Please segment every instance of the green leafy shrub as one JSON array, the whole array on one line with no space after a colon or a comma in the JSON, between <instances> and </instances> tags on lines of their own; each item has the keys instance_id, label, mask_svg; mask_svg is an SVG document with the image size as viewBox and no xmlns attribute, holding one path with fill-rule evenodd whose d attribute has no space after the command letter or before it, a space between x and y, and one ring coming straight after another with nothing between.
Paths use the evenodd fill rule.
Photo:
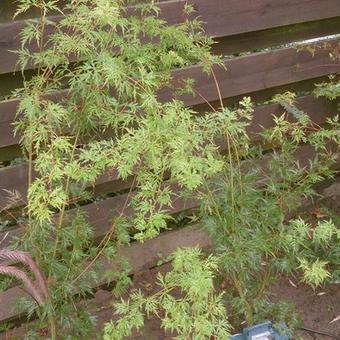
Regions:
<instances>
[{"instance_id":1,"label":"green leafy shrub","mask_svg":"<svg viewBox=\"0 0 340 340\"><path fill-rule=\"evenodd\" d=\"M193 80L185 79L177 86L172 83L172 69L199 63L208 74L213 64L220 64L220 60L208 52L213 41L204 35L199 20L187 20L175 26L170 26L158 17L159 8L151 1L142 5L137 1L111 0L71 0L61 10L55 0L19 0L17 15L35 6L42 14L39 21L30 21L21 33L22 47L18 52L21 67L31 64L37 68L37 74L15 93L21 98L15 130L23 136L21 140L29 171L29 184L25 234L17 240L15 247L29 252L46 275L50 298L40 309L34 301L21 301L29 315L37 313L41 327L49 320L52 340L56 338L56 329L65 337L83 338L89 335L94 319L85 311L77 307L75 294L80 297L89 294L97 281L97 260L104 252L110 259L116 256L118 247L134 239L142 241L158 235L170 219L169 208L174 197L201 192L203 203L202 223L212 236L215 245L214 256L203 259L198 249L176 252L173 258L174 270L159 278L160 290L155 296L145 297L138 293L132 296L130 303L122 302L115 306L122 316L116 327L109 323L105 329L106 338L120 338L143 326L144 313L167 312L162 321L164 329L174 331L180 339L226 338L229 329L221 295L214 295L213 280L217 270L231 286L223 301L230 310L235 326L245 317L249 324L261 319L271 313L280 317L290 309L285 305L270 306L265 292L277 273L301 270L304 281L314 286L335 278L333 270L336 264L338 232L331 222L323 222L315 228L299 220L286 221L286 212L294 213L304 197L313 195L312 185L332 175L330 167L336 158L326 144L331 141L339 146L339 118L328 119L329 130L312 124L308 117L294 106L294 95L286 94L275 99L294 115L298 122L290 123L283 116L275 118L275 127L263 134L264 141L261 145L253 146L246 131L252 110L249 98L243 101L239 109L222 108L208 115L200 116L177 99L181 93L193 93ZM95 199L91 189L99 175L115 170L119 179L130 179L133 184L129 193L135 213L128 222L119 216L99 245L93 242L94 232L80 206ZM299 143L311 144L319 155L306 168L295 161L294 154ZM126 269L119 273L105 273L111 278L119 279L118 292L129 282ZM57 23L49 22L48 15L51 10L68 13ZM273 151L273 158L263 157L267 172L253 158L263 154L263 150ZM219 157L216 137L223 137L227 151L226 157ZM320 85L318 94L334 98L336 90ZM166 90L172 90L174 100L164 103L158 95ZM183 298L174 300L170 292L178 288L182 290ZM136 15L126 16L127 5L136 4ZM310 231L297 240L294 236L306 227ZM54 100L56 91L62 91L66 95L59 101ZM37 52L29 52L28 43L37 44ZM185 6L184 18L192 12L192 6ZM46 39L45 32L52 27L54 32ZM69 208L79 208L77 213L67 214Z\"/></svg>"},{"instance_id":2,"label":"green leafy shrub","mask_svg":"<svg viewBox=\"0 0 340 340\"><path fill-rule=\"evenodd\" d=\"M28 192L24 235L17 240L14 248L28 251L46 275L51 297L47 304L39 309L34 301L21 301L21 306L32 315L37 312L42 327L48 315L52 339L56 339L56 328L66 335L84 337L93 322L90 316L77 308L74 293L79 297L89 295L98 280L98 259L103 253L110 258L116 257L117 246L129 243L130 239L143 240L154 237L166 227L173 198L195 191L207 178L222 169L222 161L215 157L219 149L214 143L215 137L221 133L220 124L227 116L217 112L215 117L200 117L177 98L179 93L193 92L191 79L182 79L182 84L174 86L171 73L174 68L200 63L208 74L213 64L219 64L220 60L209 52L212 41L203 34L200 21L189 19L173 27L158 17L159 9L152 0L143 3L121 0L71 0L61 9L55 0L19 0L17 15L33 7L41 11L40 20L30 20L21 33L22 48L17 52L21 68L32 65L37 69L36 75L14 94L21 99L15 129L20 134L23 151L28 163ZM112 228L99 244L94 243L95 233L80 205L95 200L92 188L98 176L115 170L119 179L129 179L133 184L128 196L135 212L129 221L123 221L124 210L112 224ZM122 273L106 273L106 278L120 279L119 287L129 282L126 269ZM166 90L173 91L174 99L166 103L159 98L159 92ZM48 16L51 11L63 14L59 22L51 22ZM184 9L184 19L194 10L188 4ZM135 12L126 16L129 5L135 5ZM35 53L28 49L28 43L37 46ZM76 212L68 213L69 208L74 208ZM53 32L46 38L46 31Z\"/></svg>"},{"instance_id":3,"label":"green leafy shrub","mask_svg":"<svg viewBox=\"0 0 340 340\"><path fill-rule=\"evenodd\" d=\"M226 305L231 306L232 324L239 325L244 318L249 326L266 318L277 319L268 298L268 288L281 274L301 273L301 280L315 287L338 279L339 251L339 229L329 220L320 221L316 226L294 218L306 203L306 199L312 199L316 196L313 187L316 183L333 176L332 166L338 157L340 138L338 116L328 120L328 128L323 128L312 123L306 114L294 106L295 96L291 93L277 96L274 100L280 102L295 118L295 122L288 121L286 115L274 118L275 124L273 128L263 131L260 145L248 145L248 154L240 166L238 155L234 152L226 158L223 172L210 181L202 195L203 200L201 218L203 227L213 237L214 253L217 257L222 278L230 288L226 297ZM314 151L314 156L305 165L296 159L301 149ZM234 136L235 150L240 149L237 145L238 137ZM261 154L264 148L272 153Z\"/></svg>"},{"instance_id":4,"label":"green leafy shrub","mask_svg":"<svg viewBox=\"0 0 340 340\"><path fill-rule=\"evenodd\" d=\"M204 184L201 188L202 205L200 223L213 239L214 271L222 286L227 288L223 298L223 303L229 316L229 323L237 328L246 321L249 326L267 319L271 319L279 323L283 321L287 322L292 330L299 325L300 319L293 306L283 301L276 304L271 303L268 294L269 288L277 278L285 274L299 274L301 280L314 288L324 283L338 281L339 253L339 230L331 220L321 220L315 225L306 222L297 216L307 200L315 198L314 185L333 176L334 172L331 167L337 159L340 140L338 117L330 118L326 129L312 123L308 116L294 105L295 95L291 93L275 96L274 101L279 101L294 118L295 122L288 121L286 114L275 118L273 128L263 131L261 143L253 145L246 130L252 115L249 110L242 111L221 110L229 117L228 124L223 126L229 153L224 158L224 167L222 171ZM152 307L151 311L161 318L163 327L168 324L167 318L170 312L160 314L163 290L149 299L138 293L132 294L131 301L118 303L113 309L118 310L121 317L118 322L107 325L105 336L109 339L117 339L130 335L133 327L140 330L143 326L144 314L149 315L149 303ZM314 150L314 155L305 165L296 160L301 149L306 150ZM175 286L185 291L186 283L177 278ZM183 328L183 338L191 339L191 333ZM245 100L242 106L249 109L249 101ZM181 275L188 276L185 268L181 268ZM165 288L165 281L161 275L161 286ZM181 322L177 321L176 325L180 328ZM199 339L210 339L206 335ZM188 258L188 266L193 266ZM336 144L331 148L328 143ZM271 152L262 153L264 149Z\"/></svg>"},{"instance_id":5,"label":"green leafy shrub","mask_svg":"<svg viewBox=\"0 0 340 340\"><path fill-rule=\"evenodd\" d=\"M331 100L333 100L337 99L340 95L340 82L339 73L328 76L329 77L329 81L325 81L316 85L316 87L314 91L314 94L318 97L325 97ZM338 62L340 61L340 45L338 44L332 47L326 44L326 48L330 49L330 51L329 55L332 60Z\"/></svg>"},{"instance_id":6,"label":"green leafy shrub","mask_svg":"<svg viewBox=\"0 0 340 340\"><path fill-rule=\"evenodd\" d=\"M150 296L145 296L139 291L132 293L127 301L123 300L113 306L120 318L117 323L107 323L104 330L104 340L122 339L133 334L133 329L139 330L143 328L145 318L153 314L161 319L161 328L174 334L173 339L183 340L194 339L228 339L230 326L229 326L222 296L214 293L214 277L217 270L217 260L213 255L203 258L201 250L197 248L180 249L171 255L173 269L164 275L158 274L159 291ZM176 291L180 291L180 297L175 296Z\"/></svg>"}]
</instances>

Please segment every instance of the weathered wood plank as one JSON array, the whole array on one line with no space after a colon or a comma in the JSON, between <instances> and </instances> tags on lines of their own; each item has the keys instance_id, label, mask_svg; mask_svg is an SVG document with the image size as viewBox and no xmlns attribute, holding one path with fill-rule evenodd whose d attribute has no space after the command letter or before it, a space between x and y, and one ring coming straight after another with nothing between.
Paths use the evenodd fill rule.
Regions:
<instances>
[{"instance_id":1,"label":"weathered wood plank","mask_svg":"<svg viewBox=\"0 0 340 340\"><path fill-rule=\"evenodd\" d=\"M94 227L94 240L101 240L112 227L114 218L119 217L130 217L133 213L133 208L129 204L133 197L133 193L131 194L122 194L86 205L80 208L80 211L84 212L88 219L89 224ZM175 195L172 201L172 205L166 209L172 214L175 214L187 210L195 208L198 206L197 200L191 199L184 199ZM24 227L17 227L0 233L0 249L8 247L13 240L13 238L22 235L25 229ZM75 208L74 209L68 210L66 214L66 220L73 217L79 209ZM179 192L179 188L173 185L174 192ZM55 214L55 219L58 219L59 214Z\"/></svg>"},{"instance_id":2,"label":"weathered wood plank","mask_svg":"<svg viewBox=\"0 0 340 340\"><path fill-rule=\"evenodd\" d=\"M202 231L198 225L183 228L178 230L165 232L161 234L156 238L148 240L143 244L136 242L132 243L131 246L121 248L117 254L126 257L131 265L131 273L137 273L148 268L154 267L158 261L164 259L170 254L178 248L198 246L204 248L211 246L211 241L207 234ZM21 316L15 308L15 303L19 297L30 297L18 286L16 286L0 293L0 322L8 321ZM93 288L101 285L107 282L104 278L104 274L106 270L115 270L117 267L117 263L110 261L102 256L99 260L103 265L102 269L99 276L99 282L91 284ZM303 147L299 151L297 157L303 155L312 156L312 149Z\"/></svg>"},{"instance_id":3,"label":"weathered wood plank","mask_svg":"<svg viewBox=\"0 0 340 340\"><path fill-rule=\"evenodd\" d=\"M17 192L23 200L17 204L23 206L26 202L26 195L28 183L27 180L27 173L28 175L27 164L0 169L0 209L4 209L8 204L9 192ZM325 122L326 118L334 115L337 111L336 103L321 98L317 99L312 96L307 96L298 98L297 103L298 107L308 113L313 121L318 124ZM272 104L256 107L254 111L254 118L247 132L257 141L258 135L262 128L267 128L273 125L273 116L282 114L284 110L277 104ZM113 192L128 188L131 183L119 180L117 171L109 171L98 178L95 184L97 194Z\"/></svg>"},{"instance_id":4,"label":"weathered wood plank","mask_svg":"<svg viewBox=\"0 0 340 340\"><path fill-rule=\"evenodd\" d=\"M204 28L207 34L214 37L221 37L288 25L340 16L340 8L338 0L294 0L247 0L243 1L235 0L216 0L212 1L200 0L193 0L191 1L196 11L194 16L199 16L205 24ZM20 46L19 34L25 24L24 20L15 22L0 24L0 73L13 72L16 68L16 58L10 50L17 50ZM176 24L184 20L183 9L188 0L175 0L160 2L161 13L161 17L171 24ZM49 19L56 21L60 20L60 16L54 16ZM37 47L33 43L30 48L33 52ZM48 26L46 32L48 34L52 31Z\"/></svg>"},{"instance_id":5,"label":"weathered wood plank","mask_svg":"<svg viewBox=\"0 0 340 340\"><path fill-rule=\"evenodd\" d=\"M193 0L192 2L198 14L206 24L205 29L210 36L217 37L228 35L232 35L275 27L316 20L339 16L340 12L339 3L336 1L300 0L245 0L241 1L237 0L216 0L212 1L200 0Z\"/></svg>"},{"instance_id":6,"label":"weathered wood plank","mask_svg":"<svg viewBox=\"0 0 340 340\"><path fill-rule=\"evenodd\" d=\"M302 23L286 26L282 26L269 29L222 37L215 39L216 43L212 47L213 54L230 55L246 52L252 52L267 48L271 48L291 43L322 37L330 36L340 32L340 17Z\"/></svg>"},{"instance_id":7,"label":"weathered wood plank","mask_svg":"<svg viewBox=\"0 0 340 340\"><path fill-rule=\"evenodd\" d=\"M227 72L221 67L215 67L214 71L222 98L226 98L262 90L295 82L323 76L324 75L340 71L340 64L336 61L331 60L329 56L330 50L324 49L316 49L314 56L305 49L299 51L294 48L286 48L273 51L256 53L249 55L225 60L223 65L227 68ZM195 84L194 88L196 96L188 95L184 95L180 97L187 105L196 105L202 103L202 101L213 101L218 99L217 92L217 86L210 76L202 72L199 66L196 66L174 71L174 83L180 86L186 78L195 80ZM163 90L160 95L163 100L171 100L174 95L169 91ZM332 46L339 46L339 40L331 41ZM320 46L316 43L307 46L313 47Z\"/></svg>"},{"instance_id":8,"label":"weathered wood plank","mask_svg":"<svg viewBox=\"0 0 340 340\"><path fill-rule=\"evenodd\" d=\"M267 48L277 47L285 44L313 38L329 36L340 32L340 17L339 17L281 27L229 36L216 39L216 43L212 47L212 52L221 55L236 55L243 52L252 52ZM20 72L0 74L0 97L10 95L12 91L23 86L24 77L29 80L36 70L25 70L24 75ZM1 86L3 84L6 86Z\"/></svg>"},{"instance_id":9,"label":"weathered wood plank","mask_svg":"<svg viewBox=\"0 0 340 340\"><path fill-rule=\"evenodd\" d=\"M133 192L132 194L124 194L120 195L80 207L80 211L84 212L88 219L89 224L94 228L94 240L101 240L112 228L114 218L121 216L122 217L129 217L133 215L133 208L129 204L133 196ZM165 207L169 213L174 214L184 211L199 208L199 201L194 198L187 199L183 198L178 195L180 189L176 186L171 186L175 194L170 207ZM301 167L308 167L310 160L314 159L315 155L315 149L309 145L303 145L298 147L294 155ZM8 231L0 232L0 249L8 247L11 243L14 237L20 237L24 232L25 228L23 225L19 227L10 229ZM270 154L259 161L259 164L264 174L268 172L267 166L268 162L271 158ZM71 218L79 209L72 209L67 211L65 219ZM226 146L224 141L220 141L221 151L226 151ZM340 159L334 165L334 169L338 170L340 165ZM330 145L329 148L335 151L334 146ZM58 219L58 213L54 218Z\"/></svg>"},{"instance_id":10,"label":"weathered wood plank","mask_svg":"<svg viewBox=\"0 0 340 340\"><path fill-rule=\"evenodd\" d=\"M20 139L20 135L14 136L14 128L13 124L16 118L16 114L20 101L16 99L17 100L9 100L0 102L0 148L12 146L18 144ZM63 91L59 91L52 96L48 96L48 98L56 101L61 100L67 95L68 91L67 90Z\"/></svg>"},{"instance_id":11,"label":"weathered wood plank","mask_svg":"<svg viewBox=\"0 0 340 340\"><path fill-rule=\"evenodd\" d=\"M328 50L318 49L313 57L310 52L303 50L298 51L294 48L285 48L273 51L257 53L245 56L229 59L225 59L224 63L227 68L227 71L220 67L215 67L215 72L221 92L223 98L232 97L304 80L323 76L332 73L340 71L340 64L330 59ZM197 93L194 97L190 95L186 95L182 97L186 105L196 105L204 103L206 101L214 101L218 99L218 93L215 82L212 77L202 73L201 66L194 66L174 71L174 82L179 84L180 79L187 78L195 79L195 89ZM18 143L18 138L13 137L12 127L19 100L11 100L9 101L0 102L0 147L8 147ZM160 94L160 100L172 100L173 94L165 88ZM62 98L68 91L63 91L56 94L56 98ZM331 40L334 46L340 43L339 40ZM311 47L317 46L317 43L308 45Z\"/></svg>"}]
</instances>

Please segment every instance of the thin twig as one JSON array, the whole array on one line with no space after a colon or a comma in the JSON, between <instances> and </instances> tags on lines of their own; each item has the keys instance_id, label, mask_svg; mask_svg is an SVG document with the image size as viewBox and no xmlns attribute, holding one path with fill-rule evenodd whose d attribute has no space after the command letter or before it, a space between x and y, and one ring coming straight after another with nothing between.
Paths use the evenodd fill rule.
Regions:
<instances>
[{"instance_id":1,"label":"thin twig","mask_svg":"<svg viewBox=\"0 0 340 340\"><path fill-rule=\"evenodd\" d=\"M301 327L298 329L311 333L313 333L326 336L337 340L340 340L340 337L337 336L333 334L327 333L329 332L320 331L305 327Z\"/></svg>"}]
</instances>

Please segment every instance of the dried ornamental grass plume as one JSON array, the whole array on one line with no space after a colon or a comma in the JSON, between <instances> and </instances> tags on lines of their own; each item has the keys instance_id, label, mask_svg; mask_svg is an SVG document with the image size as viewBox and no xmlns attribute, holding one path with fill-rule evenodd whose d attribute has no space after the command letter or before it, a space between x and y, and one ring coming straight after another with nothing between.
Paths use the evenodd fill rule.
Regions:
<instances>
[{"instance_id":1,"label":"dried ornamental grass plume","mask_svg":"<svg viewBox=\"0 0 340 340\"><path fill-rule=\"evenodd\" d=\"M49 294L45 277L32 258L29 253L21 251L13 251L6 249L2 249L0 252L0 260L8 260L22 263L28 266L30 270L34 275L36 282L33 282L31 278L22 270L20 270L12 266L6 265L0 265L0 273L6 275L12 276L22 281L26 287L31 296L36 300L39 305L42 305L49 296Z\"/></svg>"},{"instance_id":2,"label":"dried ornamental grass plume","mask_svg":"<svg viewBox=\"0 0 340 340\"><path fill-rule=\"evenodd\" d=\"M0 274L2 274L14 277L22 281L24 284L28 292L36 301L39 305L42 305L44 301L40 291L24 271L18 269L12 266L8 266L0 265Z\"/></svg>"}]
</instances>

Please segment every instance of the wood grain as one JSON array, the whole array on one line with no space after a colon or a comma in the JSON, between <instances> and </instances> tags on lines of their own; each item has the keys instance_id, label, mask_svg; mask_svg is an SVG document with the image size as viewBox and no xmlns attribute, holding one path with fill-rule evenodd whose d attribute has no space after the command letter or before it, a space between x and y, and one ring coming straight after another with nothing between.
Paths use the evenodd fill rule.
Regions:
<instances>
[{"instance_id":1,"label":"wood grain","mask_svg":"<svg viewBox=\"0 0 340 340\"><path fill-rule=\"evenodd\" d=\"M319 77L340 71L340 64L330 59L328 49L318 49L313 57L306 49L298 51L294 48L284 48L273 51L256 53L249 55L223 60L227 71L219 66L214 70L223 99L225 98L242 95L275 87L300 81ZM174 82L180 86L181 79L190 78L195 79L195 84L196 96L187 95L180 97L186 105L196 105L217 100L218 96L216 85L212 77L203 73L200 66L193 66L187 68L174 71ZM18 143L19 137L13 137L13 125L19 100L12 100L0 102L0 148L12 146ZM160 94L160 100L166 101L171 100L174 96L172 92L165 88ZM56 101L64 97L68 92L65 90L55 94ZM334 46L340 44L340 40L336 39L329 42ZM318 46L318 43L307 45L312 48Z\"/></svg>"},{"instance_id":2,"label":"wood grain","mask_svg":"<svg viewBox=\"0 0 340 340\"><path fill-rule=\"evenodd\" d=\"M204 28L207 35L214 37L219 37L228 36L282 26L335 17L340 16L340 8L338 0L245 0L241 1L237 0L193 0L191 1L196 11L194 16L198 16L204 23ZM19 50L20 45L19 34L25 25L25 21L18 21L0 24L0 73L12 72L17 69L16 64L17 60L11 51ZM161 14L160 16L170 24L177 24L185 19L183 13L183 9L188 0L174 0L159 3ZM62 17L58 16L54 16L49 19L56 22ZM33 43L29 48L33 51L38 48ZM46 34L50 34L52 30L51 27L47 27ZM134 13L132 9L129 13ZM32 64L27 67L31 68Z\"/></svg>"},{"instance_id":3,"label":"wood grain","mask_svg":"<svg viewBox=\"0 0 340 340\"><path fill-rule=\"evenodd\" d=\"M28 171L27 165L25 164L0 169L0 209L4 209L8 205L10 192L17 192L22 199L17 205L24 205L26 202L26 195L28 183L27 181ZM337 107L336 102L329 101L321 98L319 100L312 96L306 96L297 99L297 106L301 109L308 113L313 121L318 124L324 123L327 117L333 116L337 111ZM262 128L270 128L273 124L273 117L283 113L283 109L277 104L271 104L262 106L255 108L252 122L248 130L248 132L254 141L258 139L258 135ZM97 189L96 194L104 194L129 188L130 182L125 182L119 179L117 171L106 171L94 184L88 183L91 188L93 184Z\"/></svg>"}]
</instances>

